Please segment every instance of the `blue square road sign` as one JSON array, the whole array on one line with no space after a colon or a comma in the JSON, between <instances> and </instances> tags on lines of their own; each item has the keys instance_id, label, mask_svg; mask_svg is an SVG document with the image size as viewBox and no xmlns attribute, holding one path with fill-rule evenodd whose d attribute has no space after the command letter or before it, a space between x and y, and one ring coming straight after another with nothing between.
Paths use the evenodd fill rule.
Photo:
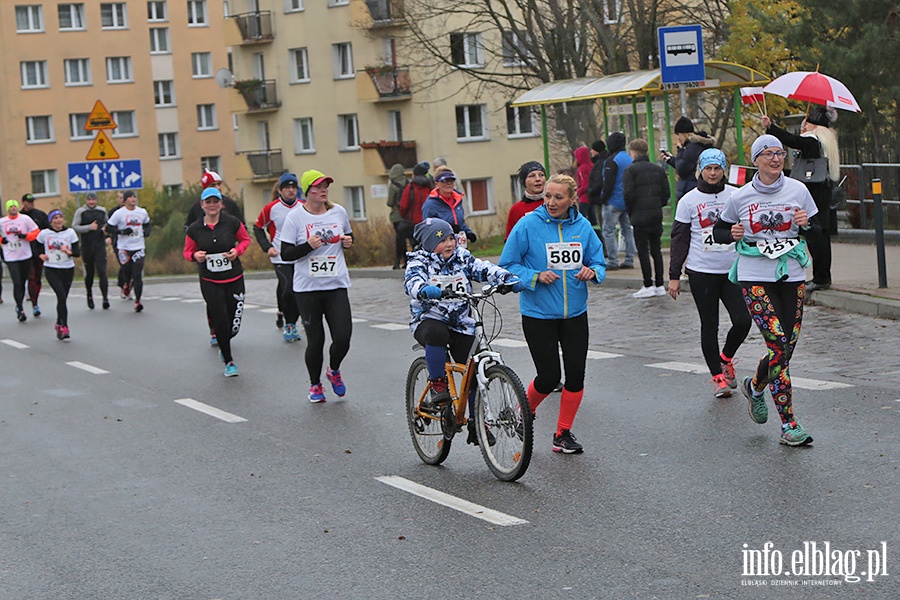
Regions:
<instances>
[{"instance_id":1,"label":"blue square road sign","mask_svg":"<svg viewBox=\"0 0 900 600\"><path fill-rule=\"evenodd\" d=\"M142 172L140 159L131 159L127 160L92 161L73 163L68 163L68 189L70 193L80 193L92 191L104 191L142 188Z\"/></svg>"}]
</instances>

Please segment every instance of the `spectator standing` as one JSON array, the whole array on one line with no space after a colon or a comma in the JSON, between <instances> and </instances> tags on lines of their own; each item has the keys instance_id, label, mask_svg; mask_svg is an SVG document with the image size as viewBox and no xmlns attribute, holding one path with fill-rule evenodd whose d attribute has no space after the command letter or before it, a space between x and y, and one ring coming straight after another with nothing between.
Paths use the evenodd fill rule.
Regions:
<instances>
[{"instance_id":1,"label":"spectator standing","mask_svg":"<svg viewBox=\"0 0 900 600\"><path fill-rule=\"evenodd\" d=\"M714 142L704 130L695 134L693 122L683 115L676 122L674 128L677 141L677 154L673 156L667 152L663 153L663 157L667 164L675 169L678 179L676 186L676 199L680 199L683 195L697 186L696 170L699 157L703 150L713 147Z\"/></svg>"},{"instance_id":2,"label":"spectator standing","mask_svg":"<svg viewBox=\"0 0 900 600\"><path fill-rule=\"evenodd\" d=\"M445 167L441 167L436 170L435 182L437 186L431 193L423 206L422 213L423 219L431 218L438 218L451 224L457 237L458 246L465 248L468 242L474 242L478 239L476 235L465 222L462 193L454 189L456 177L453 171Z\"/></svg>"},{"instance_id":3,"label":"spectator standing","mask_svg":"<svg viewBox=\"0 0 900 600\"><path fill-rule=\"evenodd\" d=\"M401 197L409 182L402 164L396 163L389 170L389 183L387 205L390 209L390 219L395 231L395 255L393 269L405 268L405 264L407 248L407 240L412 241L415 246L413 235L413 225L402 212L400 206Z\"/></svg>"},{"instance_id":4,"label":"spectator standing","mask_svg":"<svg viewBox=\"0 0 900 600\"><path fill-rule=\"evenodd\" d=\"M544 189L546 181L546 174L543 165L536 161L530 161L522 165L518 172L518 179L524 190L522 199L511 206L508 216L505 236L507 240L510 233L516 223L526 214L542 205L544 198Z\"/></svg>"},{"instance_id":5,"label":"spectator standing","mask_svg":"<svg viewBox=\"0 0 900 600\"><path fill-rule=\"evenodd\" d=\"M434 187L434 183L428 173L430 167L428 162L423 161L417 164L413 169L413 178L402 192L400 202L400 212L402 216L414 226L423 220L422 213L423 206L429 195Z\"/></svg>"},{"instance_id":6,"label":"spectator standing","mask_svg":"<svg viewBox=\"0 0 900 600\"><path fill-rule=\"evenodd\" d=\"M592 207L589 200L588 193L590 176L593 166L590 149L585 146L581 146L573 151L576 163L576 175L578 206L580 214L588 219L592 226L596 225L596 220L594 217Z\"/></svg>"},{"instance_id":7,"label":"spectator standing","mask_svg":"<svg viewBox=\"0 0 900 600\"><path fill-rule=\"evenodd\" d=\"M588 185L588 199L593 208L592 210L596 220L599 215L602 205L603 177L604 162L609 155L605 143L601 140L596 140L591 146L590 154L593 165L589 176ZM601 218L596 224L602 224Z\"/></svg>"},{"instance_id":8,"label":"spectator standing","mask_svg":"<svg viewBox=\"0 0 900 600\"><path fill-rule=\"evenodd\" d=\"M627 213L624 200L623 177L624 171L632 162L630 155L625 151L626 143L625 133L615 132L608 137L606 145L610 156L604 161L603 174L603 189L601 197L602 209L602 236L607 256L606 270L619 270L618 255L618 242L616 234L617 223L625 242L625 259L620 268L624 269L634 269L634 256L636 252L633 229Z\"/></svg>"}]
</instances>

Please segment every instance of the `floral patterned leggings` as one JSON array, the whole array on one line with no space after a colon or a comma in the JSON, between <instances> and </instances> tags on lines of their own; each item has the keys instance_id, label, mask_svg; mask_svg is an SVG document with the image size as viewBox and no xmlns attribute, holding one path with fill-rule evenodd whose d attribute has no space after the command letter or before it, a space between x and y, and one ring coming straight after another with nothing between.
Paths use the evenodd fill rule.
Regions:
<instances>
[{"instance_id":1,"label":"floral patterned leggings","mask_svg":"<svg viewBox=\"0 0 900 600\"><path fill-rule=\"evenodd\" d=\"M751 316L761 332L767 348L767 354L761 358L751 384L755 392L763 392L768 385L783 424L794 420L792 408L792 389L789 371L789 363L801 330L805 289L803 282L767 282L765 283L742 283L742 292Z\"/></svg>"}]
</instances>

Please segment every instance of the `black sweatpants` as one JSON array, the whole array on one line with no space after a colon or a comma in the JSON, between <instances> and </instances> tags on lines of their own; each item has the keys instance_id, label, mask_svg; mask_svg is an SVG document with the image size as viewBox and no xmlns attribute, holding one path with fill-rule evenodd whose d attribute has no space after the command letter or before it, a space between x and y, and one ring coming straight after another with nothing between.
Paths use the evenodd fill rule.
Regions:
<instances>
[{"instance_id":1,"label":"black sweatpants","mask_svg":"<svg viewBox=\"0 0 900 600\"><path fill-rule=\"evenodd\" d=\"M691 293L700 317L700 325L701 349L710 372L714 376L722 373L718 338L719 316L719 301L725 306L731 320L732 325L727 334L722 353L732 359L740 346L746 338L752 326L752 320L747 308L742 291L740 286L729 281L727 274L716 274L704 273L687 270Z\"/></svg>"},{"instance_id":2,"label":"black sweatpants","mask_svg":"<svg viewBox=\"0 0 900 600\"><path fill-rule=\"evenodd\" d=\"M67 298L73 281L74 273L74 267L66 268L53 268L47 267L44 271L48 283L55 293L57 300L57 324L64 326L68 326L67 319L68 314L67 307Z\"/></svg>"},{"instance_id":3,"label":"black sweatpants","mask_svg":"<svg viewBox=\"0 0 900 600\"><path fill-rule=\"evenodd\" d=\"M294 292L296 303L307 337L307 347L305 353L305 360L309 375L311 385L321 384L322 366L324 358L325 332L323 318L327 322L332 341L329 350L329 367L333 370L339 370L342 361L349 351L352 331L352 318L347 288L339 288L333 290L305 292Z\"/></svg>"},{"instance_id":4,"label":"black sweatpants","mask_svg":"<svg viewBox=\"0 0 900 600\"><path fill-rule=\"evenodd\" d=\"M643 226L633 225L634 238L641 267L644 287L663 286L664 264L661 249L661 238L663 230L662 222L657 225ZM651 272L651 257L653 261L653 272Z\"/></svg>"},{"instance_id":5,"label":"black sweatpants","mask_svg":"<svg viewBox=\"0 0 900 600\"><path fill-rule=\"evenodd\" d=\"M245 290L244 279L241 277L233 282L221 283L200 279L201 292L206 303L209 322L216 336L223 359L225 363L231 362L233 358L231 348L231 339L237 335L240 329L244 307Z\"/></svg>"},{"instance_id":6,"label":"black sweatpants","mask_svg":"<svg viewBox=\"0 0 900 600\"><path fill-rule=\"evenodd\" d=\"M23 260L7 262L7 268L9 272L13 287L13 296L16 308L22 309L26 291L26 287L31 269L31 258Z\"/></svg>"},{"instance_id":7,"label":"black sweatpants","mask_svg":"<svg viewBox=\"0 0 900 600\"><path fill-rule=\"evenodd\" d=\"M84 281L88 296L92 296L92 290L95 273L98 279L101 293L105 301L108 297L107 256L105 244L101 242L85 247L82 252L82 257L84 268Z\"/></svg>"},{"instance_id":8,"label":"black sweatpants","mask_svg":"<svg viewBox=\"0 0 900 600\"><path fill-rule=\"evenodd\" d=\"M567 319L540 319L526 316L522 316L522 327L537 373L534 382L535 390L542 394L550 394L561 380L559 353L561 348L563 357L563 367L565 374L565 389L572 392L580 392L584 386L585 368L589 337L587 311L579 316Z\"/></svg>"}]
</instances>

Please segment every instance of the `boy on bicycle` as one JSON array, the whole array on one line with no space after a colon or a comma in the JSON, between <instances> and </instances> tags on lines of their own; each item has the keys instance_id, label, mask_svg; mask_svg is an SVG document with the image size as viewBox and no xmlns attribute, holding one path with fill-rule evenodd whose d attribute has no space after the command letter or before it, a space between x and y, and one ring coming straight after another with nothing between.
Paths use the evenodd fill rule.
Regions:
<instances>
[{"instance_id":1,"label":"boy on bicycle","mask_svg":"<svg viewBox=\"0 0 900 600\"><path fill-rule=\"evenodd\" d=\"M451 401L445 367L448 346L453 360L459 363L465 362L474 343L475 323L471 315L468 301L464 299L440 299L444 290L472 292L471 280L496 285L506 284L516 293L525 287L513 274L487 261L475 258L466 248L457 248L453 230L449 222L436 218L427 218L414 227L414 237L419 246L415 251L407 253L407 265L404 283L406 292L410 297L411 322L410 328L415 339L424 346L431 387L430 407L435 409ZM471 417L475 386L469 396L468 443L477 444L474 421Z\"/></svg>"}]
</instances>

